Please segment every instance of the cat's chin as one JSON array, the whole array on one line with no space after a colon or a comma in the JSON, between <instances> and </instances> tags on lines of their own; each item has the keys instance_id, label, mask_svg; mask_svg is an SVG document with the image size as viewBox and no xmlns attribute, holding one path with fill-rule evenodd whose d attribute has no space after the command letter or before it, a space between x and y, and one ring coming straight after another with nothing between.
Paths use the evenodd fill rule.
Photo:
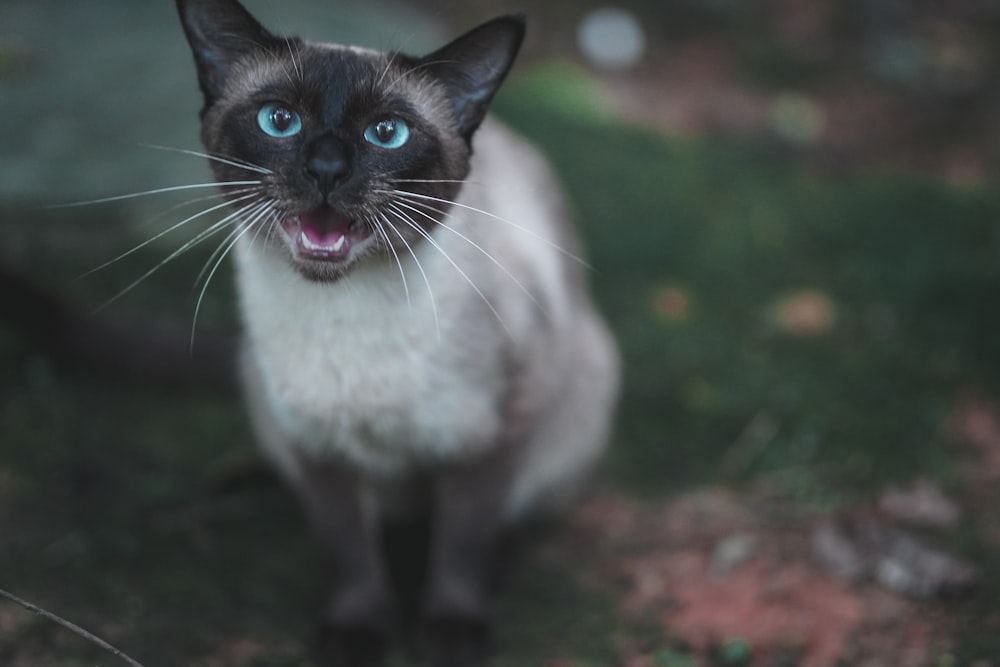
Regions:
<instances>
[{"instance_id":1,"label":"cat's chin","mask_svg":"<svg viewBox=\"0 0 1000 667\"><path fill-rule=\"evenodd\" d=\"M315 280L328 280L338 278L344 274L348 266L363 253L372 240L373 233L364 224L359 224L351 218L328 206L283 219L280 226L297 269L308 278Z\"/></svg>"}]
</instances>

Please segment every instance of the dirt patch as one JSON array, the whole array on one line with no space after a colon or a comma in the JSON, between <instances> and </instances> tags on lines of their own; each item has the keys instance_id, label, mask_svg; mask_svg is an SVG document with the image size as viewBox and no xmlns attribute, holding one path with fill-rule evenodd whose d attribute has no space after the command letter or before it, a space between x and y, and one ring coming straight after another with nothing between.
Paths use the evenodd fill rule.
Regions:
<instances>
[{"instance_id":1,"label":"dirt patch","mask_svg":"<svg viewBox=\"0 0 1000 667\"><path fill-rule=\"evenodd\" d=\"M985 508L996 507L1000 499L1000 423L1000 406L996 401L977 392L971 392L959 400L953 412L950 422L951 434L967 457L961 471L966 496L974 506ZM981 511L976 518L979 530L985 542L992 548L1000 548L1000 519L995 512Z\"/></svg>"},{"instance_id":2,"label":"dirt patch","mask_svg":"<svg viewBox=\"0 0 1000 667\"><path fill-rule=\"evenodd\" d=\"M897 667L920 667L947 653L951 642L943 612L932 603L921 603L890 591L872 581L847 582L833 575L813 557L812 536L826 517L819 513L799 512L750 496L712 488L662 503L643 504L610 494L592 499L575 517L568 542L578 549L584 544L601 544L603 551L584 575L589 584L612 591L624 618L651 619L662 626L670 647L622 636L619 648L627 665L654 665L659 651L681 648L705 663L717 658L722 646L739 639L749 645L754 666L798 665L802 667L891 664Z\"/></svg>"}]
</instances>

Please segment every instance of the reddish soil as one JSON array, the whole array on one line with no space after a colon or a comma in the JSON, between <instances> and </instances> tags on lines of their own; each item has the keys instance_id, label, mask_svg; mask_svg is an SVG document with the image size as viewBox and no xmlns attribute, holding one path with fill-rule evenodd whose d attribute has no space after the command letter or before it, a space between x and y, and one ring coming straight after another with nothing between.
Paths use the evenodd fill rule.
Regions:
<instances>
[{"instance_id":1,"label":"reddish soil","mask_svg":"<svg viewBox=\"0 0 1000 667\"><path fill-rule=\"evenodd\" d=\"M643 504L610 494L594 498L577 513L567 543L577 550L584 544L604 546L585 574L588 584L615 594L623 617L659 621L674 645L707 662L723 643L740 638L752 647L752 665L763 667L792 664L808 667L887 665L898 667L921 667L948 651L949 628L935 604L919 603L888 591L871 582L844 583L825 571L811 556L810 536L821 515L791 512L772 501L715 489L690 494L671 501ZM657 652L666 648L623 636L619 647L629 667L649 666Z\"/></svg>"}]
</instances>

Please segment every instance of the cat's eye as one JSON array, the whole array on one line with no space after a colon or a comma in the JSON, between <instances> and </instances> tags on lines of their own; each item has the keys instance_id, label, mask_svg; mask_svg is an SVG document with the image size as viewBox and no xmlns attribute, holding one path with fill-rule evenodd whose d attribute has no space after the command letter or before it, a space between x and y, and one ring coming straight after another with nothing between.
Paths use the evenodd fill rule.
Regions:
<instances>
[{"instance_id":1,"label":"cat's eye","mask_svg":"<svg viewBox=\"0 0 1000 667\"><path fill-rule=\"evenodd\" d=\"M257 115L257 122L261 130L270 136L280 138L293 136L302 130L302 120L298 113L278 103L269 103L261 107Z\"/></svg>"},{"instance_id":2,"label":"cat's eye","mask_svg":"<svg viewBox=\"0 0 1000 667\"><path fill-rule=\"evenodd\" d=\"M394 118L384 118L368 126L365 131L364 137L369 143L382 148L397 149L406 144L410 136L410 129L404 121Z\"/></svg>"}]
</instances>

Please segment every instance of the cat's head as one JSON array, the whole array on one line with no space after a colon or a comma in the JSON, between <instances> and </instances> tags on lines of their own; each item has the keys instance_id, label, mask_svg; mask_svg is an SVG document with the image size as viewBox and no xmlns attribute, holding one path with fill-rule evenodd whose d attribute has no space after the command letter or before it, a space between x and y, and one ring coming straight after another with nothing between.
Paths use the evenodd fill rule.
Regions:
<instances>
[{"instance_id":1,"label":"cat's head","mask_svg":"<svg viewBox=\"0 0 1000 667\"><path fill-rule=\"evenodd\" d=\"M176 0L184 28L193 51L204 101L201 139L213 157L212 167L247 234L286 256L303 275L316 280L336 279L361 259L408 252L442 218L468 172L472 138L515 57L523 37L525 20L518 16L499 17L478 27L423 58L279 37L264 29L236 0ZM250 180L260 184L225 185Z\"/></svg>"}]
</instances>

